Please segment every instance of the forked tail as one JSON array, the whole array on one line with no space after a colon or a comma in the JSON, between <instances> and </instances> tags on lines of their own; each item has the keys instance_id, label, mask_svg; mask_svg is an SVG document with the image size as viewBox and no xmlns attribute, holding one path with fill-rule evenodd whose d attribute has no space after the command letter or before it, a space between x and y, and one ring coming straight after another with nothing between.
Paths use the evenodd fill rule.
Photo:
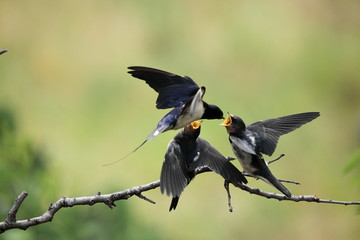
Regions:
<instances>
[{"instance_id":1,"label":"forked tail","mask_svg":"<svg viewBox=\"0 0 360 240\"><path fill-rule=\"evenodd\" d=\"M113 162L108 163L106 164L101 165L103 166L108 166L116 163L126 158L143 146L147 141L151 141L153 139L162 132L158 131L160 130L155 129L154 131L150 133L142 143L132 151L120 159Z\"/></svg>"},{"instance_id":2,"label":"forked tail","mask_svg":"<svg viewBox=\"0 0 360 240\"><path fill-rule=\"evenodd\" d=\"M133 153L135 152L141 147L148 141L148 138L144 140L139 146L129 153L120 159L114 161L106 164L101 165L104 166L108 166L116 163L122 160L123 160L129 156Z\"/></svg>"},{"instance_id":3,"label":"forked tail","mask_svg":"<svg viewBox=\"0 0 360 240\"><path fill-rule=\"evenodd\" d=\"M276 188L284 194L285 196L289 197L293 196L292 195L288 189L272 174L268 168L259 176L262 180L263 180Z\"/></svg>"},{"instance_id":4,"label":"forked tail","mask_svg":"<svg viewBox=\"0 0 360 240\"><path fill-rule=\"evenodd\" d=\"M175 210L177 206L179 199L179 197L173 197L169 208L169 211Z\"/></svg>"}]
</instances>

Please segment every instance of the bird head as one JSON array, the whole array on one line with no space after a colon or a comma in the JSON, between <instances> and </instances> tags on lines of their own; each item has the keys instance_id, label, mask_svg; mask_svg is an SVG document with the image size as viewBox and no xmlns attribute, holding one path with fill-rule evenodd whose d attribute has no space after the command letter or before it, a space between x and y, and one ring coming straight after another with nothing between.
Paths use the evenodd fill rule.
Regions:
<instances>
[{"instance_id":1,"label":"bird head","mask_svg":"<svg viewBox=\"0 0 360 240\"><path fill-rule=\"evenodd\" d=\"M225 129L226 127L228 133L240 132L245 130L245 124L241 118L239 117L228 113L228 115L224 122L219 125L225 126Z\"/></svg>"},{"instance_id":2,"label":"bird head","mask_svg":"<svg viewBox=\"0 0 360 240\"><path fill-rule=\"evenodd\" d=\"M208 104L204 102L204 105L206 105L205 111L202 117L202 119L224 119L223 113L221 109L215 105L209 104Z\"/></svg>"},{"instance_id":3,"label":"bird head","mask_svg":"<svg viewBox=\"0 0 360 240\"><path fill-rule=\"evenodd\" d=\"M195 121L191 123L184 127L184 134L194 136L192 137L196 138L198 137L200 133L201 125L202 121Z\"/></svg>"},{"instance_id":4,"label":"bird head","mask_svg":"<svg viewBox=\"0 0 360 240\"><path fill-rule=\"evenodd\" d=\"M201 123L203 122L200 121L195 121L191 123L190 124L193 130L194 128L194 130L200 128L201 127Z\"/></svg>"}]
</instances>

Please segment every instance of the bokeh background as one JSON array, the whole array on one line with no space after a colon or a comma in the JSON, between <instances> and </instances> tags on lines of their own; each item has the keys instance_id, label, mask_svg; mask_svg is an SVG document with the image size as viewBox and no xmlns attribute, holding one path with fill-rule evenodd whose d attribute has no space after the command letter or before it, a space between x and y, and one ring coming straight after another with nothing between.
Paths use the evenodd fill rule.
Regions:
<instances>
[{"instance_id":1,"label":"bokeh background","mask_svg":"<svg viewBox=\"0 0 360 240\"><path fill-rule=\"evenodd\" d=\"M321 117L298 130L281 138L274 156L286 153L285 157L270 167L277 177L301 182L301 186L287 185L294 195L316 195L320 198L342 200L360 200L360 170L359 166L360 114L360 1L340 1L320 0L290 1L278 0L266 2L242 1L169 1L155 0L116 1L112 0L90 1L2 0L0 8L0 49L7 48L9 52L0 56L0 213L3 220L16 197L22 190L30 193L19 212L19 218L27 218L39 215L47 209L50 203L63 196L72 197L114 192L150 182L158 179L167 144L176 133L172 131L163 134L123 161L106 168L101 165L122 158L142 141L167 111L155 109L156 93L143 82L128 76L126 67L133 65L149 66L192 77L198 84L207 86L205 100L243 118L248 124L259 120L307 111L321 111ZM157 189L144 194L158 204L154 205L137 198L118 202L117 207L111 210L104 205L86 206L60 210L52 222L23 231L12 230L0 235L1 239L174 239L358 239L360 232L359 207L269 200L232 188L233 213L228 212L227 199L222 180L218 175L206 173L199 176L185 189L176 211L168 213L170 199ZM203 122L201 135L225 155L232 156L226 133L217 120L208 120ZM272 192L277 190L263 182L250 179L248 185Z\"/></svg>"}]
</instances>

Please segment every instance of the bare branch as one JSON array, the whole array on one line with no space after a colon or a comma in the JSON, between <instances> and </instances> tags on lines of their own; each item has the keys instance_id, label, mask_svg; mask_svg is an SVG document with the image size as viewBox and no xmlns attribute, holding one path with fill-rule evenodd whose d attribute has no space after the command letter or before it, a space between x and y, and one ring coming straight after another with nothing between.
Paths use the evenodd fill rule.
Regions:
<instances>
[{"instance_id":1,"label":"bare branch","mask_svg":"<svg viewBox=\"0 0 360 240\"><path fill-rule=\"evenodd\" d=\"M298 202L304 201L307 202L328 203L329 204L352 205L360 205L360 201L343 201L331 200L321 199L314 195L308 195L296 196L294 195L290 197L286 197L285 195L274 193L266 192L259 189L253 188L248 186L244 184L240 185L242 186L236 186L243 190L249 192L250 194L254 194L260 196L265 197L269 199L276 199L280 201L283 200Z\"/></svg>"},{"instance_id":2,"label":"bare branch","mask_svg":"<svg viewBox=\"0 0 360 240\"><path fill-rule=\"evenodd\" d=\"M27 195L25 192L21 193L16 199L4 222L0 222L0 234L11 229L20 229L25 230L30 227L51 221L56 213L62 208L71 207L79 205L93 205L99 203L103 203L112 208L116 206L115 201L128 199L135 195L144 200L154 204L156 203L146 197L141 193L160 187L160 181L158 180L147 184L138 186L121 191L102 195L100 192L93 196L76 197L74 198L63 197L54 203L50 204L50 207L42 215L28 219L22 220L16 220L16 216L17 212ZM302 201L333 204L350 205L360 205L360 201L354 201L350 202L344 201L338 201L321 199L313 195L297 196L286 197L285 195L267 192L250 187L244 184L235 186L237 187L252 194L253 194L270 199L284 200L298 202ZM224 183L228 196L228 201L229 211L232 211L231 198L228 183ZM196 171L198 174L209 171L208 169L203 168Z\"/></svg>"},{"instance_id":3,"label":"bare branch","mask_svg":"<svg viewBox=\"0 0 360 240\"><path fill-rule=\"evenodd\" d=\"M51 221L56 213L62 208L71 207L78 205L93 205L99 203L103 203L111 208L116 206L114 202L120 200L125 200L135 195L147 201L155 203L145 197L140 193L154 189L160 186L160 181L158 180L147 184L135 187L122 191L109 194L102 195L99 193L93 196L76 197L74 198L63 197L54 203L50 204L50 206L47 211L40 216L24 220L16 220L16 213L24 199L25 199L28 193L21 193L17 198L13 206L9 212L8 217L4 222L0 222L0 234L7 230L15 228L25 230L30 227Z\"/></svg>"},{"instance_id":4,"label":"bare branch","mask_svg":"<svg viewBox=\"0 0 360 240\"><path fill-rule=\"evenodd\" d=\"M5 221L9 223L17 222L16 221L16 215L18 210L22 203L28 195L28 193L26 192L22 192L15 200L13 205L8 214L8 216Z\"/></svg>"}]
</instances>

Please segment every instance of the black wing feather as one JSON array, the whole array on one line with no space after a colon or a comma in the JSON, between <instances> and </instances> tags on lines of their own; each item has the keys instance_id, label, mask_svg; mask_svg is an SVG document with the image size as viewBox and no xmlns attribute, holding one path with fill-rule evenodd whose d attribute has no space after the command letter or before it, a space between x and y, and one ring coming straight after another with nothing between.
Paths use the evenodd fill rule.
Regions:
<instances>
[{"instance_id":1,"label":"black wing feather","mask_svg":"<svg viewBox=\"0 0 360 240\"><path fill-rule=\"evenodd\" d=\"M179 197L184 189L188 184L190 180L189 176L187 176L187 171L186 167L185 162L181 153L180 147L173 139L169 144L162 167L160 179L160 188L162 193L166 192L166 194L175 197Z\"/></svg>"},{"instance_id":2,"label":"black wing feather","mask_svg":"<svg viewBox=\"0 0 360 240\"><path fill-rule=\"evenodd\" d=\"M278 140L281 135L286 134L296 129L320 116L320 112L308 112L304 113L296 114L277 118L260 121L254 123L246 127L255 135L256 139L256 152L265 154L271 156L275 150Z\"/></svg>"},{"instance_id":3,"label":"black wing feather","mask_svg":"<svg viewBox=\"0 0 360 240\"><path fill-rule=\"evenodd\" d=\"M127 72L134 77L143 80L152 88L159 94L156 103L156 107L159 109L164 109L169 108L176 107L185 103L198 91L199 87L190 77L185 76L183 77L176 74L171 73L157 69L145 67L137 66L128 67L131 71Z\"/></svg>"},{"instance_id":4,"label":"black wing feather","mask_svg":"<svg viewBox=\"0 0 360 240\"><path fill-rule=\"evenodd\" d=\"M205 166L222 176L224 179L229 181L234 184L247 183L247 181L243 174L219 152L205 140L199 137L197 141L200 151L199 158L194 162L190 166L190 170L194 170L197 168Z\"/></svg>"}]
</instances>

